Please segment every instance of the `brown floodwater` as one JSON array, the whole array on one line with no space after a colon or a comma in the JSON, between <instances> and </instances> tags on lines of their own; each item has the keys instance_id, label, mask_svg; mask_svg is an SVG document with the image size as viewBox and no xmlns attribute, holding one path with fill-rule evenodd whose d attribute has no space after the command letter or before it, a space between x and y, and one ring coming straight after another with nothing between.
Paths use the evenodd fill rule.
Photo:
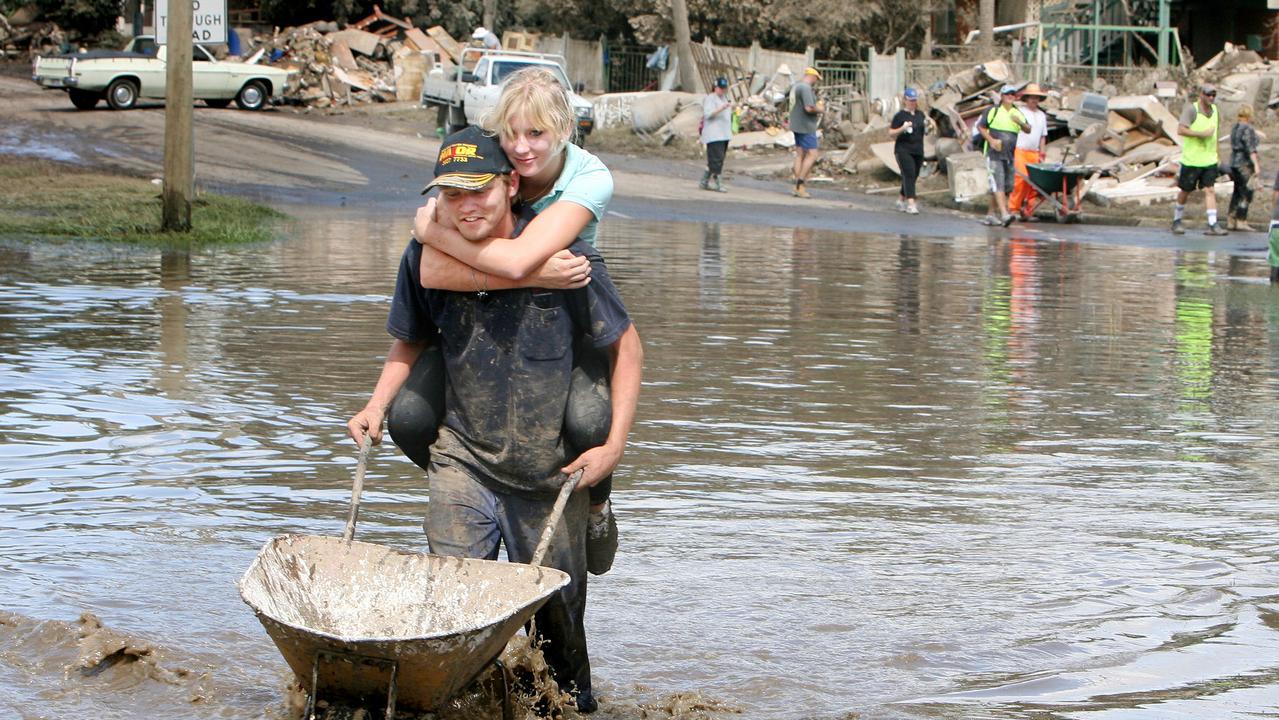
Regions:
<instances>
[{"instance_id":1,"label":"brown floodwater","mask_svg":"<svg viewBox=\"0 0 1279 720\"><path fill-rule=\"evenodd\" d=\"M646 343L646 371L639 418L614 491L623 547L610 574L592 579L588 621L595 681L604 717L1228 719L1277 712L1279 681L1279 290L1266 284L1264 261L1213 253L1074 244L1041 239L949 240L735 226L648 223L614 218L603 224L600 245ZM289 672L234 585L264 543L279 533L341 535L356 455L342 424L367 399L389 341L382 326L409 219L356 209L300 208L284 242L184 253L80 244L0 242L0 707L17 717L131 719L289 717ZM388 444L372 455L357 537L396 548L426 550L420 524L428 501L423 475Z\"/></svg>"}]
</instances>

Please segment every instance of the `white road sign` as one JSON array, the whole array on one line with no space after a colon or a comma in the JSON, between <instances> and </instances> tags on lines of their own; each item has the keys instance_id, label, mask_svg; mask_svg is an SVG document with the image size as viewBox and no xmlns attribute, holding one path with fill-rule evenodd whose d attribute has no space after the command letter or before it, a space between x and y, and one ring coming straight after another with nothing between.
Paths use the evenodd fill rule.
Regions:
<instances>
[{"instance_id":1,"label":"white road sign","mask_svg":"<svg viewBox=\"0 0 1279 720\"><path fill-rule=\"evenodd\" d=\"M193 10L193 43L198 44L214 44L225 43L227 38L227 7L226 0L192 0ZM167 0L155 0L155 19L156 43L167 44Z\"/></svg>"}]
</instances>

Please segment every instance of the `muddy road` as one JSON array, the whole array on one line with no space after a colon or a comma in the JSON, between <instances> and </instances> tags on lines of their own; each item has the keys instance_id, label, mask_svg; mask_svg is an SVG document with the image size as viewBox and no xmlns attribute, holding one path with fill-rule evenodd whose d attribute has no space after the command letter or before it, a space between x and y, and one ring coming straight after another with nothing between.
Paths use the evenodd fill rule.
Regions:
<instances>
[{"instance_id":1,"label":"muddy road","mask_svg":"<svg viewBox=\"0 0 1279 720\"><path fill-rule=\"evenodd\" d=\"M432 114L424 110L417 125L400 111L379 130L376 115L357 124L349 117L297 112L290 108L273 108L259 113L199 107L195 110L197 183L204 188L251 197L272 204L360 205L409 216L419 203L419 192L438 147ZM1179 239L1160 228L1044 224L991 229L978 225L979 215L935 208L913 217L894 212L891 198L816 188L812 200L802 201L789 196L789 184L737 176L729 194L699 192L695 185L702 168L697 162L641 158L598 152L614 173L616 193L609 212L614 217L664 221L721 222L752 225L898 234L916 237L1011 237L1223 252L1252 256L1266 253L1263 233L1237 234L1215 240L1192 231ZM155 103L130 112L115 112L102 105L91 111L76 111L61 91L43 91L22 78L0 76L0 120L0 152L50 157L159 177L163 162L164 107Z\"/></svg>"}]
</instances>

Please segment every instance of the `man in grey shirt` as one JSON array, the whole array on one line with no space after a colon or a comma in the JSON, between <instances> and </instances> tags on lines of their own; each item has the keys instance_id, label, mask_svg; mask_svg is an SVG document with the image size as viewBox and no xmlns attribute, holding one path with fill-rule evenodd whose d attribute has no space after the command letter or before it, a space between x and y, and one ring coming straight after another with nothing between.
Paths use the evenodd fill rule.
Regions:
<instances>
[{"instance_id":1,"label":"man in grey shirt","mask_svg":"<svg viewBox=\"0 0 1279 720\"><path fill-rule=\"evenodd\" d=\"M814 67L808 67L801 78L792 89L789 123L795 138L795 157L793 171L796 185L793 194L798 197L807 198L811 197L806 189L805 184L818 155L817 131L820 118L824 110L824 104L817 100L814 86L822 77Z\"/></svg>"}]
</instances>

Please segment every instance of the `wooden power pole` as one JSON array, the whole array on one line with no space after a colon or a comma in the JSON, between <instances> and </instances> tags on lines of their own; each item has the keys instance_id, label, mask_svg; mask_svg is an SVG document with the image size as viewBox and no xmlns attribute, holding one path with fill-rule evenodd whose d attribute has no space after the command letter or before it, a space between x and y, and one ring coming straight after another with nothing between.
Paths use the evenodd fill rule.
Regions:
<instances>
[{"instance_id":1,"label":"wooden power pole","mask_svg":"<svg viewBox=\"0 0 1279 720\"><path fill-rule=\"evenodd\" d=\"M167 0L166 39L166 73L164 163L164 180L162 198L162 231L187 232L191 229L191 206L194 190L193 85L193 0Z\"/></svg>"}]
</instances>

